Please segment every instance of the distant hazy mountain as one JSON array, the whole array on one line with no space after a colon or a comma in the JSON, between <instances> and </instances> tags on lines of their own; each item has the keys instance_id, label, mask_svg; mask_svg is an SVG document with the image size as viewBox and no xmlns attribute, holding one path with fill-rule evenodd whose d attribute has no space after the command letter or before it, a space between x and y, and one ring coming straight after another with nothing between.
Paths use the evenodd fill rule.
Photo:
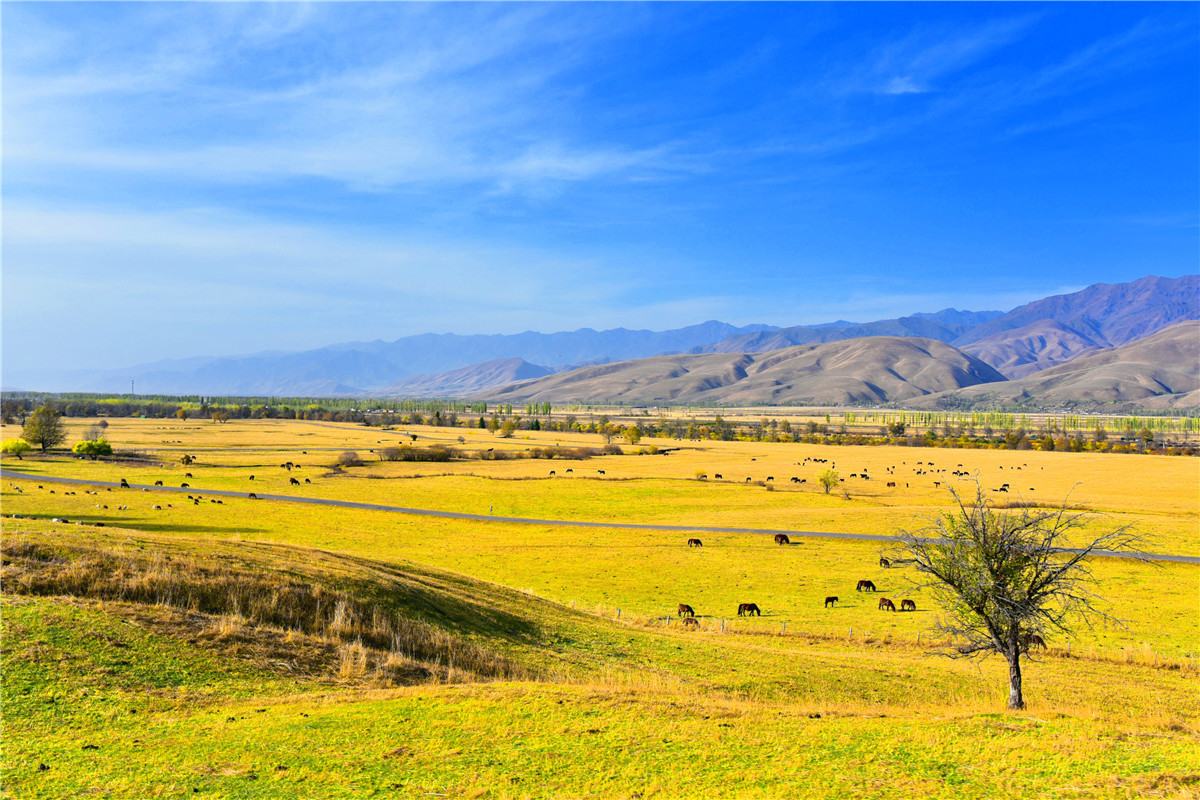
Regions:
<instances>
[{"instance_id":1,"label":"distant hazy mountain","mask_svg":"<svg viewBox=\"0 0 1200 800\"><path fill-rule=\"evenodd\" d=\"M1200 276L1193 275L1176 278L1152 276L1124 284L1097 284L1075 293L1050 297L1021 306L1003 315L964 331L953 343L996 367L1009 377L1020 377L1074 358L1085 352L1122 345L1146 336L1182 320L1200 319Z\"/></svg>"},{"instance_id":2,"label":"distant hazy mountain","mask_svg":"<svg viewBox=\"0 0 1200 800\"><path fill-rule=\"evenodd\" d=\"M638 404L745 405L779 404L872 405L902 401L915 397L980 383L1005 380L993 368L945 343L930 339L894 337L869 337L815 345L805 345L764 353L734 353L671 355L581 368L483 393L490 399L515 402L538 401Z\"/></svg>"},{"instance_id":3,"label":"distant hazy mountain","mask_svg":"<svg viewBox=\"0 0 1200 800\"><path fill-rule=\"evenodd\" d=\"M1200 275L1176 278L1148 277L1125 284L1098 284L1078 292L1041 299L1006 312L945 310L871 322L837 322L779 328L767 325L735 326L716 321L665 331L616 329L503 335L421 334L391 341L351 342L295 353L271 352L232 357L188 358L114 370L21 376L21 384L38 390L126 392L133 377L138 393L177 394L308 396L387 394L440 395L474 394L502 382L508 368L493 362L526 362L506 377L513 381L533 376L525 371L538 364L551 373L579 366L673 354L721 354L769 352L791 347L879 336L930 339L949 343L1015 379L1088 354L1132 342L1180 321L1200 319ZM886 382L886 376L861 376L864 381Z\"/></svg>"},{"instance_id":4,"label":"distant hazy mountain","mask_svg":"<svg viewBox=\"0 0 1200 800\"><path fill-rule=\"evenodd\" d=\"M1200 321L1185 321L1125 345L1091 353L1016 380L967 388L919 400L913 405L946 408L997 408L1066 409L1105 411L1136 411L1142 409L1200 409Z\"/></svg>"},{"instance_id":5,"label":"distant hazy mountain","mask_svg":"<svg viewBox=\"0 0 1200 800\"><path fill-rule=\"evenodd\" d=\"M478 393L485 390L523 380L538 378L554 373L552 369L531 363L519 358L509 358L490 361L432 375L414 376L384 390L379 394L403 397L459 397Z\"/></svg>"},{"instance_id":6,"label":"distant hazy mountain","mask_svg":"<svg viewBox=\"0 0 1200 800\"><path fill-rule=\"evenodd\" d=\"M739 327L711 320L701 324L665 331L615 329L599 331L587 328L574 331L544 334L533 331L510 335L421 334L391 341L345 343L297 353L269 353L235 357L197 358L162 362L119 370L64 376L53 385L38 388L126 392L132 376L140 393L195 393L245 395L347 395L383 392L413 375L436 374L491 360L516 358L557 368L595 362L688 351L714 343L726 337L766 329L762 324Z\"/></svg>"},{"instance_id":7,"label":"distant hazy mountain","mask_svg":"<svg viewBox=\"0 0 1200 800\"><path fill-rule=\"evenodd\" d=\"M779 349L801 344L819 343L872 336L903 336L929 338L949 342L976 326L1002 315L1000 311L971 312L949 308L935 313L920 313L905 317L866 323L841 321L816 325L803 325L736 335L726 338L707 348L707 352L759 352Z\"/></svg>"}]
</instances>

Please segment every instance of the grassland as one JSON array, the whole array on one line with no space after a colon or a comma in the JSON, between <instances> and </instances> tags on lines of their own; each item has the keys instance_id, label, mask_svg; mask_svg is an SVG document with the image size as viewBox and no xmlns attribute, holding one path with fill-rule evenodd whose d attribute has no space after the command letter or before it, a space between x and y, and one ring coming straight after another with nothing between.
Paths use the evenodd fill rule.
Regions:
<instances>
[{"instance_id":1,"label":"grassland","mask_svg":"<svg viewBox=\"0 0 1200 800\"><path fill-rule=\"evenodd\" d=\"M703 550L688 550L679 533L459 521L231 498L195 506L179 496L52 486L5 476L3 546L4 789L10 796L404 796L706 797L721 796L1194 796L1200 786L1200 567L1096 560L1101 592L1127 624L1059 640L1027 669L1029 713L1001 713L1005 688L1001 663L952 661L929 653L935 610L908 570L878 567L878 543L808 539L780 548L765 537L705 533ZM197 489L231 488L416 506L540 517L891 532L947 507L937 476L898 472L919 460L977 471L985 486L1029 481L1038 494L1094 509L1097 526L1132 521L1151 529L1158 550L1197 551L1197 464L1185 458L714 443L658 455L536 460L378 463L336 472L328 467L345 448L364 455L407 434L349 425L267 421L216 423L112 420L107 435L122 449L141 449L157 465L28 458L4 467L97 480L188 482ZM418 437L476 450L598 444L597 437L542 434L502 441L484 431L419 428ZM813 457L836 460L842 473L869 471L871 481L846 480L850 498L812 490ZM917 599L917 614L884 614L852 589L863 576L877 581L884 595ZM699 632L665 622L679 601L694 605L702 618ZM764 607L762 619L737 620L732 611L748 599ZM882 483L906 477L910 489L889 493ZM842 596L838 609L823 608L826 594ZM777 490L755 484L773 473Z\"/></svg>"}]
</instances>

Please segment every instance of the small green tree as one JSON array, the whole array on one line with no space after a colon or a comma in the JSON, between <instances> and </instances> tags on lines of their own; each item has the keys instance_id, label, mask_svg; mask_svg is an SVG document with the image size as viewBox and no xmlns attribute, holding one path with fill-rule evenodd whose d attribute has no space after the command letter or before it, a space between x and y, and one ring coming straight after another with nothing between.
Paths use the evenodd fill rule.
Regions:
<instances>
[{"instance_id":1,"label":"small green tree","mask_svg":"<svg viewBox=\"0 0 1200 800\"><path fill-rule=\"evenodd\" d=\"M23 429L21 438L33 445L38 446L43 452L62 443L66 437L66 431L59 412L49 405L43 405L33 411L26 420Z\"/></svg>"},{"instance_id":2,"label":"small green tree","mask_svg":"<svg viewBox=\"0 0 1200 800\"><path fill-rule=\"evenodd\" d=\"M86 456L94 460L100 456L107 456L112 455L113 451L112 445L102 438L100 439L92 439L80 441L73 446L72 452L77 455Z\"/></svg>"},{"instance_id":3,"label":"small green tree","mask_svg":"<svg viewBox=\"0 0 1200 800\"><path fill-rule=\"evenodd\" d=\"M631 445L637 445L640 441L642 437L642 432L635 424L627 427L623 430L622 434L626 441Z\"/></svg>"},{"instance_id":4,"label":"small green tree","mask_svg":"<svg viewBox=\"0 0 1200 800\"><path fill-rule=\"evenodd\" d=\"M0 448L0 453L7 455L13 455L20 461L24 454L30 451L32 447L28 442L23 439L17 438L4 441Z\"/></svg>"},{"instance_id":5,"label":"small green tree","mask_svg":"<svg viewBox=\"0 0 1200 800\"><path fill-rule=\"evenodd\" d=\"M516 424L514 420L510 419L506 419L501 425L499 434L501 438L512 438L516 429Z\"/></svg>"},{"instance_id":6,"label":"small green tree","mask_svg":"<svg viewBox=\"0 0 1200 800\"><path fill-rule=\"evenodd\" d=\"M826 494L830 493L832 489L838 485L840 479L838 473L832 469L826 469L818 476L818 480L822 486Z\"/></svg>"}]
</instances>

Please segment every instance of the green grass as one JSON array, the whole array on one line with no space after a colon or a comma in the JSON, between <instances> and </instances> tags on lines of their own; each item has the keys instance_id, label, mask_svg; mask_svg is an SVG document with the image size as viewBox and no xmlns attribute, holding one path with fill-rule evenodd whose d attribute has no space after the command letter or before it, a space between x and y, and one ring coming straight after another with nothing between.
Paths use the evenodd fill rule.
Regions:
<instances>
[{"instance_id":1,"label":"green grass","mask_svg":"<svg viewBox=\"0 0 1200 800\"><path fill-rule=\"evenodd\" d=\"M35 518L4 519L0 646L3 793L13 797L715 797L1174 797L1200 794L1200 695L1195 692L1200 635L1196 567L1096 561L1101 592L1130 628L1085 632L1025 665L1028 713L1003 713L1007 672L999 660L958 661L930 654L926 634L937 616L906 570L879 569L877 543L817 540L780 548L764 537L704 534L704 550L688 550L686 534L475 523L237 499L196 507L177 498L132 491L39 490L4 479L3 512ZM613 513L766 520L790 503L851 519L843 500L651 475L624 481L509 480L521 471L504 461L490 478L320 479L312 493L427 506L476 503L488 487L504 486L506 502L537 516L595 515L614 502ZM236 430L264 449L267 429L282 453L303 446L298 435L335 443L348 426L244 425ZM862 576L874 579L888 596L917 598L918 614L884 614L852 587ZM241 485L262 448L235 452L240 465L210 466L195 479ZM56 460L26 463L38 470L99 476L125 468ZM903 519L902 505L854 500L869 525ZM678 602L691 602L702 616L699 632L662 624ZM1174 506L1152 494L1125 512L1167 517ZM193 436L186 425L159 432L124 420L130 431L167 438ZM764 607L762 619L734 620L735 604L752 599ZM196 429L220 448L230 447L230 430ZM665 469L643 459L627 458L610 470ZM837 610L822 607L826 593L843 597ZM273 474L254 483L272 491Z\"/></svg>"}]
</instances>

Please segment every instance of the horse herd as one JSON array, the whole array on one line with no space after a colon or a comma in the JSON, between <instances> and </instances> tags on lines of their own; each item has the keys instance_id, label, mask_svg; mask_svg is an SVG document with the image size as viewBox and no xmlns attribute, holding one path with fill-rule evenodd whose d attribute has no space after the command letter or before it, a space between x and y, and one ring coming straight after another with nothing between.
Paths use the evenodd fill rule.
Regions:
<instances>
[{"instance_id":1,"label":"horse herd","mask_svg":"<svg viewBox=\"0 0 1200 800\"><path fill-rule=\"evenodd\" d=\"M684 627L693 628L699 627L694 608L687 603L679 603L677 607L677 616L682 617ZM739 603L737 611L737 616L761 616L762 612L757 603ZM856 592L874 593L878 590L874 582L868 579L862 579L856 583ZM880 598L877 606L878 610L897 612L897 607L894 601L888 598ZM899 612L914 612L918 609L914 600L906 598L900 601ZM774 542L779 545L787 545L791 543L788 534L778 533L774 535ZM834 595L825 597L824 608L836 607L841 597ZM687 547L692 548L700 548L704 545L700 538L687 538ZM879 562L881 567L888 568L895 564L906 563L902 561L894 561L881 556Z\"/></svg>"}]
</instances>

